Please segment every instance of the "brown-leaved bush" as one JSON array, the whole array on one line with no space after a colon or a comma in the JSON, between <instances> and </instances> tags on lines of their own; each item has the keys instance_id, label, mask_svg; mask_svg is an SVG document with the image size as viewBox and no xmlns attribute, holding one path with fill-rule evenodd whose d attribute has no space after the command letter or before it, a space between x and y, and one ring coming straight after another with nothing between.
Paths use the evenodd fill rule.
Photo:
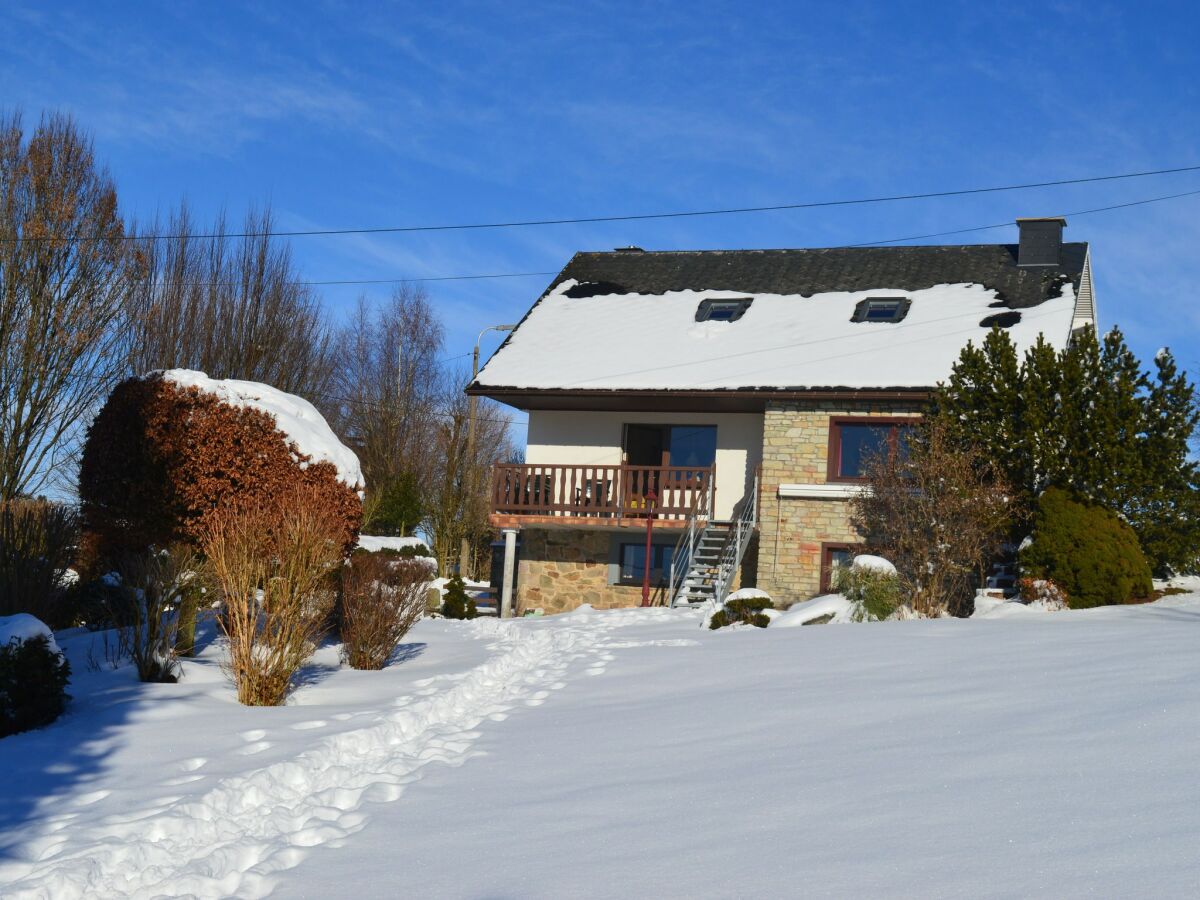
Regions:
<instances>
[{"instance_id":1,"label":"brown-leaved bush","mask_svg":"<svg viewBox=\"0 0 1200 900\"><path fill-rule=\"evenodd\" d=\"M1020 504L1016 503L1013 490L991 460L974 448L960 448L950 443L944 424L936 420L926 420L914 431L905 453L891 452L867 460L867 487L851 500L852 521L872 551L888 559L896 568L901 592L918 615L969 615L973 609L974 588L982 582L987 567L1000 553L1006 537L1020 520Z\"/></svg>"},{"instance_id":2,"label":"brown-leaved bush","mask_svg":"<svg viewBox=\"0 0 1200 900\"><path fill-rule=\"evenodd\" d=\"M343 640L342 657L353 669L382 670L407 633L420 618L425 608L427 586L436 570L421 559L397 559L378 554L359 554L343 569L341 591L341 635Z\"/></svg>"},{"instance_id":3,"label":"brown-leaved bush","mask_svg":"<svg viewBox=\"0 0 1200 900\"><path fill-rule=\"evenodd\" d=\"M237 506L252 508L301 486L315 495L336 521L337 541L347 551L354 546L363 511L357 492L340 481L333 463L313 462L298 452L270 415L254 408L233 406L196 387L180 387L158 375L124 381L114 391L89 430L81 464L79 490L82 502L85 565L96 575L132 553L182 542L198 547L218 516Z\"/></svg>"},{"instance_id":4,"label":"brown-leaved bush","mask_svg":"<svg viewBox=\"0 0 1200 900\"><path fill-rule=\"evenodd\" d=\"M230 506L206 518L201 544L222 602L217 620L228 642L227 671L236 685L239 702L248 705L282 705L296 672L311 655L326 626L336 598L329 576L343 562L343 519L325 504L322 492L301 484L273 499Z\"/></svg>"},{"instance_id":5,"label":"brown-leaved bush","mask_svg":"<svg viewBox=\"0 0 1200 900\"><path fill-rule=\"evenodd\" d=\"M78 519L72 508L42 500L19 499L0 503L0 616L26 613L36 616L53 627L63 627L61 603L66 572L74 558L78 536Z\"/></svg>"}]
</instances>

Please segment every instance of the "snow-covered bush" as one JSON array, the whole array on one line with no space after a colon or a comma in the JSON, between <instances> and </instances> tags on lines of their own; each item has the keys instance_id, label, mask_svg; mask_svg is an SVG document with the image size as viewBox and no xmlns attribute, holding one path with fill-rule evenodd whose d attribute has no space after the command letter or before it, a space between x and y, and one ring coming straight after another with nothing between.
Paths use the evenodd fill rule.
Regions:
<instances>
[{"instance_id":1,"label":"snow-covered bush","mask_svg":"<svg viewBox=\"0 0 1200 900\"><path fill-rule=\"evenodd\" d=\"M239 702L248 705L282 705L295 673L314 651L316 642L325 629L336 600L330 577L343 564L344 519L325 504L325 493L311 486L300 486L271 501L260 500L250 505L233 506L208 519L201 543L222 603L217 620L228 642L227 671L237 688Z\"/></svg>"},{"instance_id":2,"label":"snow-covered bush","mask_svg":"<svg viewBox=\"0 0 1200 900\"><path fill-rule=\"evenodd\" d=\"M141 682L176 682L179 674L178 662L181 626L190 625L191 634L183 634L184 655L190 655L194 641L195 619L203 581L200 559L186 545L176 545L170 548L127 557L119 568L119 591L115 593L122 608L115 610L114 618L125 623L125 641Z\"/></svg>"},{"instance_id":3,"label":"snow-covered bush","mask_svg":"<svg viewBox=\"0 0 1200 900\"><path fill-rule=\"evenodd\" d=\"M474 599L467 593L465 584L461 577L457 574L447 583L443 599L441 613L445 618L456 619L469 619L477 617L478 613Z\"/></svg>"},{"instance_id":4,"label":"snow-covered bush","mask_svg":"<svg viewBox=\"0 0 1200 900\"><path fill-rule=\"evenodd\" d=\"M54 641L53 634L43 622L31 615L20 614L0 618L0 738L54 722L62 712L68 699L65 689L69 681L70 667Z\"/></svg>"},{"instance_id":5,"label":"snow-covered bush","mask_svg":"<svg viewBox=\"0 0 1200 900\"><path fill-rule=\"evenodd\" d=\"M69 507L40 500L15 500L0 504L0 616L27 613L56 624L68 624L64 619L69 617L62 602L67 584L66 573L74 558L78 535L77 515Z\"/></svg>"},{"instance_id":6,"label":"snow-covered bush","mask_svg":"<svg viewBox=\"0 0 1200 900\"><path fill-rule=\"evenodd\" d=\"M1065 592L1054 582L1048 579L1022 578L1018 580L1019 595L1022 601L1028 605L1037 607L1050 611L1061 611L1069 608L1069 601Z\"/></svg>"},{"instance_id":7,"label":"snow-covered bush","mask_svg":"<svg viewBox=\"0 0 1200 900\"><path fill-rule=\"evenodd\" d=\"M1153 590L1150 568L1131 527L1109 510L1080 502L1061 489L1050 488L1038 498L1031 540L1024 544L1018 556L1023 577L1053 581L1065 594L1072 609L1118 604L1150 596Z\"/></svg>"},{"instance_id":8,"label":"snow-covered bush","mask_svg":"<svg viewBox=\"0 0 1200 900\"><path fill-rule=\"evenodd\" d=\"M81 464L79 488L83 511L85 561L93 574L106 570L126 555L185 541L196 547L214 519L232 504L255 505L301 485L319 494L328 510L337 517L339 540L348 552L353 548L361 519L361 475L355 455L337 439L317 410L302 399L253 382L213 380L197 372L174 370L125 381L116 388L89 429Z\"/></svg>"},{"instance_id":9,"label":"snow-covered bush","mask_svg":"<svg viewBox=\"0 0 1200 900\"><path fill-rule=\"evenodd\" d=\"M770 623L770 616L764 611L773 609L774 605L770 595L756 589L743 589L732 594L726 599L723 605L708 618L708 628L714 630L738 624L743 624L765 629Z\"/></svg>"},{"instance_id":10,"label":"snow-covered bush","mask_svg":"<svg viewBox=\"0 0 1200 900\"><path fill-rule=\"evenodd\" d=\"M854 559L851 565L838 570L833 587L836 592L846 597L854 606L856 621L881 621L894 616L905 604L904 590L895 568L891 563L881 557L869 555L860 555Z\"/></svg>"},{"instance_id":11,"label":"snow-covered bush","mask_svg":"<svg viewBox=\"0 0 1200 900\"><path fill-rule=\"evenodd\" d=\"M340 620L343 659L354 669L381 670L403 638L421 617L425 607L430 570L422 561L410 559L390 559L384 554L355 554L342 572Z\"/></svg>"}]
</instances>

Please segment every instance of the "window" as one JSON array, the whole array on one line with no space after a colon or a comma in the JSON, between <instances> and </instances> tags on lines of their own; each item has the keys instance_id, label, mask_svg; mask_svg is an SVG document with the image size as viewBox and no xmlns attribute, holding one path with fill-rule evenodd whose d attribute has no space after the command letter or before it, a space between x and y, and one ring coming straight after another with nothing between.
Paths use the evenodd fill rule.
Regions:
<instances>
[{"instance_id":1,"label":"window","mask_svg":"<svg viewBox=\"0 0 1200 900\"><path fill-rule=\"evenodd\" d=\"M829 593L834 589L838 570L850 564L860 548L859 545L840 543L824 543L822 546L820 582L821 593Z\"/></svg>"},{"instance_id":2,"label":"window","mask_svg":"<svg viewBox=\"0 0 1200 900\"><path fill-rule=\"evenodd\" d=\"M741 318L752 303L752 298L739 298L737 299L711 299L700 301L694 320L698 322L709 321L733 322Z\"/></svg>"},{"instance_id":3,"label":"window","mask_svg":"<svg viewBox=\"0 0 1200 900\"><path fill-rule=\"evenodd\" d=\"M911 305L911 300L903 297L897 298L868 298L859 302L852 317L851 322L898 322L904 319Z\"/></svg>"},{"instance_id":4,"label":"window","mask_svg":"<svg viewBox=\"0 0 1200 900\"><path fill-rule=\"evenodd\" d=\"M674 425L628 424L625 426L624 451L626 464L634 466L681 466L701 468L714 466L717 440L716 425Z\"/></svg>"},{"instance_id":5,"label":"window","mask_svg":"<svg viewBox=\"0 0 1200 900\"><path fill-rule=\"evenodd\" d=\"M862 481L865 477L865 467L869 460L883 453L906 453L907 437L914 423L913 419L891 419L872 417L831 418L830 424L828 481Z\"/></svg>"},{"instance_id":6,"label":"window","mask_svg":"<svg viewBox=\"0 0 1200 900\"><path fill-rule=\"evenodd\" d=\"M619 545L618 565L619 563L618 582L625 585L639 585L643 584L646 548L643 541L638 543L623 543ZM654 586L659 586L665 583L669 575L674 546L670 545L657 544L651 546L651 562L650 583Z\"/></svg>"}]
</instances>

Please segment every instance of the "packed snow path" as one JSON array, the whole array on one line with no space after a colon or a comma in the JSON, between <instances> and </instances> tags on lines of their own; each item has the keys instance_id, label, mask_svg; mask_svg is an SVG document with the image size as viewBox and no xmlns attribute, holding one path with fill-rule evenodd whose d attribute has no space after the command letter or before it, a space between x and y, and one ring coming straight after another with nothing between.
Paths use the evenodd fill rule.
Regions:
<instances>
[{"instance_id":1,"label":"packed snow path","mask_svg":"<svg viewBox=\"0 0 1200 900\"><path fill-rule=\"evenodd\" d=\"M365 824L367 803L395 801L430 762L456 766L468 760L481 723L504 720L517 705L538 706L572 674L600 674L612 657L603 642L610 631L665 614L661 610L631 615L607 616L586 612L554 622L553 627L480 619L461 625L475 638L491 642L488 661L460 675L440 675L418 681L416 694L398 698L393 711L378 723L320 740L296 756L219 781L199 796L178 796L178 787L203 777L204 759L184 760L179 777L165 781L163 796L132 809L120 797L103 790L65 799L68 811L51 818L45 833L23 847L31 862L0 865L3 896L51 898L133 896L258 897L271 893L278 873L298 864L309 847L338 846ZM246 755L270 746L264 730L243 733ZM101 803L120 812L98 817L94 807ZM297 731L324 726L324 722L294 724Z\"/></svg>"}]
</instances>

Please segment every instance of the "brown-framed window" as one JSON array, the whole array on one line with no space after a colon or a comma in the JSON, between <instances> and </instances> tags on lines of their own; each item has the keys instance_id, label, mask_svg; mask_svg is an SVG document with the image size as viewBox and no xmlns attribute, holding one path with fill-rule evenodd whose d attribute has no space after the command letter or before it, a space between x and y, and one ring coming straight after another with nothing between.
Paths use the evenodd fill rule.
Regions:
<instances>
[{"instance_id":1,"label":"brown-framed window","mask_svg":"<svg viewBox=\"0 0 1200 900\"><path fill-rule=\"evenodd\" d=\"M833 482L860 482L865 480L865 467L869 459L880 453L905 453L908 434L917 420L911 417L844 416L831 418L829 427L828 464L827 480Z\"/></svg>"},{"instance_id":2,"label":"brown-framed window","mask_svg":"<svg viewBox=\"0 0 1200 900\"><path fill-rule=\"evenodd\" d=\"M669 425L630 423L624 426L623 445L623 457L627 465L640 466L694 466L698 468L709 468L714 465L717 446L717 425Z\"/></svg>"},{"instance_id":3,"label":"brown-framed window","mask_svg":"<svg viewBox=\"0 0 1200 900\"><path fill-rule=\"evenodd\" d=\"M862 549L862 545L847 543L828 542L821 545L821 557L820 590L822 594L830 593L834 588L836 573L839 569L850 564L854 557Z\"/></svg>"}]
</instances>

